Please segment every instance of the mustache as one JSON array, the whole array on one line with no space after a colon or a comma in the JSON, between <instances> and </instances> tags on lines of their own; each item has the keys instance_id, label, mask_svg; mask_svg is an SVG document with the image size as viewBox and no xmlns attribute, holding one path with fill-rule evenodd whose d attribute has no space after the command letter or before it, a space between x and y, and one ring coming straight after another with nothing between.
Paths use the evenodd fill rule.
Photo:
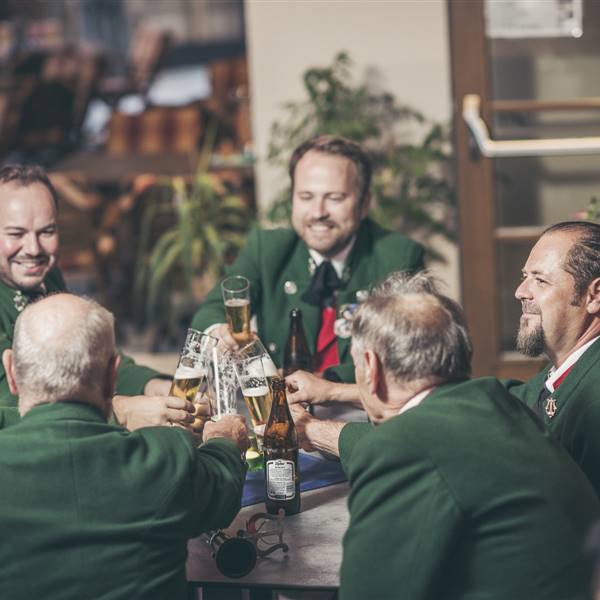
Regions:
<instances>
[{"instance_id":1,"label":"mustache","mask_svg":"<svg viewBox=\"0 0 600 600\"><path fill-rule=\"evenodd\" d=\"M330 219L326 217L324 218L311 219L308 224L310 226L319 224L322 225L335 226L336 223Z\"/></svg>"},{"instance_id":2,"label":"mustache","mask_svg":"<svg viewBox=\"0 0 600 600\"><path fill-rule=\"evenodd\" d=\"M538 315L542 314L541 313L540 309L534 303L527 301L522 301L521 304L523 313Z\"/></svg>"}]
</instances>

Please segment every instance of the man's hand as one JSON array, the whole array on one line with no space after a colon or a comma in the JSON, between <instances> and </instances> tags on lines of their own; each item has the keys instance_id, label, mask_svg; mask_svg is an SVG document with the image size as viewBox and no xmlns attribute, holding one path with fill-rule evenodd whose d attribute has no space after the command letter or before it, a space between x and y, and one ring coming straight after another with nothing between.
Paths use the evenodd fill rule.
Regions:
<instances>
[{"instance_id":1,"label":"man's hand","mask_svg":"<svg viewBox=\"0 0 600 600\"><path fill-rule=\"evenodd\" d=\"M144 389L144 396L165 396L169 395L171 385L172 381L168 379L153 378L146 383Z\"/></svg>"},{"instance_id":2,"label":"man's hand","mask_svg":"<svg viewBox=\"0 0 600 600\"><path fill-rule=\"evenodd\" d=\"M298 404L291 404L290 402L289 407L296 429L296 431L300 448L309 452L316 450L307 436L306 429L311 427L310 426L311 421L316 421L305 408Z\"/></svg>"},{"instance_id":3,"label":"man's hand","mask_svg":"<svg viewBox=\"0 0 600 600\"><path fill-rule=\"evenodd\" d=\"M210 329L209 335L219 339L219 345L222 349L231 350L233 351L238 350L239 346L231 334L229 327L229 325L225 323L222 323L217 325Z\"/></svg>"},{"instance_id":4,"label":"man's hand","mask_svg":"<svg viewBox=\"0 0 600 600\"><path fill-rule=\"evenodd\" d=\"M118 422L131 431L143 427L162 425L169 425L176 423L188 429L194 420L194 405L187 400L171 396L114 396L113 401L113 411Z\"/></svg>"},{"instance_id":5,"label":"man's hand","mask_svg":"<svg viewBox=\"0 0 600 600\"><path fill-rule=\"evenodd\" d=\"M326 402L334 402L347 403L362 408L359 392L357 385L332 382L304 371L297 371L286 377L286 383L288 387L288 392L287 397L290 404L298 403L309 404L320 404Z\"/></svg>"},{"instance_id":6,"label":"man's hand","mask_svg":"<svg viewBox=\"0 0 600 600\"><path fill-rule=\"evenodd\" d=\"M329 396L332 388L335 384L313 374L299 370L286 377L287 393L287 399L290 404L300 403L319 404L330 400Z\"/></svg>"},{"instance_id":7,"label":"man's hand","mask_svg":"<svg viewBox=\"0 0 600 600\"><path fill-rule=\"evenodd\" d=\"M244 417L239 415L225 415L217 421L207 421L204 426L203 433L203 441L205 442L213 438L223 437L229 439L237 445L241 452L245 452L248 448L250 444L248 435L248 431Z\"/></svg>"},{"instance_id":8,"label":"man's hand","mask_svg":"<svg viewBox=\"0 0 600 600\"><path fill-rule=\"evenodd\" d=\"M305 408L298 404L294 404L289 407L295 424L300 447L307 451L312 451L317 450L334 456L339 457L338 445L340 432L346 423L334 421L322 420L311 416Z\"/></svg>"}]
</instances>

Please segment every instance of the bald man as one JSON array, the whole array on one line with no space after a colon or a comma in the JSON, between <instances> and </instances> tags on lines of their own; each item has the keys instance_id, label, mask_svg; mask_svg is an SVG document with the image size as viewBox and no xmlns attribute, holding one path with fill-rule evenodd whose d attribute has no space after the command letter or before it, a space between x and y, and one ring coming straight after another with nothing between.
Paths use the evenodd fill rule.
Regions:
<instances>
[{"instance_id":1,"label":"bald man","mask_svg":"<svg viewBox=\"0 0 600 600\"><path fill-rule=\"evenodd\" d=\"M240 457L249 444L243 418L230 415L205 425L202 445L197 448L192 434L180 427L150 427L131 432L108 422L120 358L115 349L113 316L93 301L62 293L48 297L26 307L17 320L12 349L5 350L2 358L11 391L19 396L20 421L0 432L0 472L2 476L0 499L0 598L19 600L44 597L70 599L186 598L185 564L187 539L207 530L227 526L239 509L246 468Z\"/></svg>"}]
</instances>

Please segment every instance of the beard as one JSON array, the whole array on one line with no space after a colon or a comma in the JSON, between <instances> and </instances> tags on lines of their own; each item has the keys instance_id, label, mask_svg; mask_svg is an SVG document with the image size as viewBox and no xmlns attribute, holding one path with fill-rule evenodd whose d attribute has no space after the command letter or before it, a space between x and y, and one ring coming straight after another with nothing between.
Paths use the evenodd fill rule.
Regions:
<instances>
[{"instance_id":1,"label":"beard","mask_svg":"<svg viewBox=\"0 0 600 600\"><path fill-rule=\"evenodd\" d=\"M516 341L517 350L523 354L530 357L537 357L544 353L546 349L544 332L540 322L533 330L528 332L523 325L519 328Z\"/></svg>"}]
</instances>

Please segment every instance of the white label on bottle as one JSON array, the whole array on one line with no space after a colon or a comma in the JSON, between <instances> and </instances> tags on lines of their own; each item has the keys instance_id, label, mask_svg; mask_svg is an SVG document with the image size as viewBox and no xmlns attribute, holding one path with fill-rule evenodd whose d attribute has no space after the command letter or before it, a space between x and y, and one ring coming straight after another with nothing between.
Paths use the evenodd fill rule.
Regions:
<instances>
[{"instance_id":1,"label":"white label on bottle","mask_svg":"<svg viewBox=\"0 0 600 600\"><path fill-rule=\"evenodd\" d=\"M267 461L266 466L267 495L270 500L292 500L295 496L295 465L293 461L277 459L277 460Z\"/></svg>"}]
</instances>

